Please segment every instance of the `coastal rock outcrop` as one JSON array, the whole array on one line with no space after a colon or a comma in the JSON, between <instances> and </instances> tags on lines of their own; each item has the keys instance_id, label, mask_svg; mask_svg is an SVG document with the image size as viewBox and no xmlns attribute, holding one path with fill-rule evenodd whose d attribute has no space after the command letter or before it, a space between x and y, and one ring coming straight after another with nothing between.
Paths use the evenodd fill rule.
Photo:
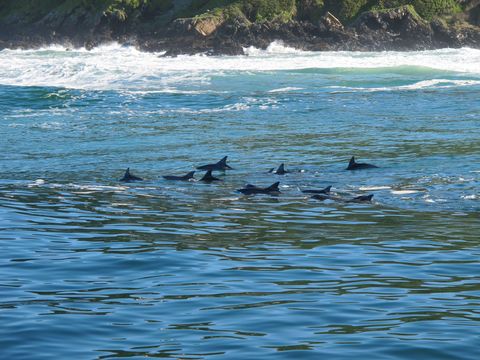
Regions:
<instances>
[{"instance_id":1,"label":"coastal rock outcrop","mask_svg":"<svg viewBox=\"0 0 480 360\"><path fill-rule=\"evenodd\" d=\"M290 46L298 49L319 51L326 50L415 50L466 46L480 48L480 0L380 0L376 1L326 0L221 0L210 1L190 0L53 0L46 2L32 2L28 0L3 0L0 4L0 48L9 47L25 48L42 46L53 43L90 48L106 42L114 41L135 46L145 51L166 51L166 55L192 54L197 53L238 55L243 53L243 48L253 46L265 49L272 41L279 40Z\"/></svg>"},{"instance_id":2,"label":"coastal rock outcrop","mask_svg":"<svg viewBox=\"0 0 480 360\"><path fill-rule=\"evenodd\" d=\"M323 16L321 17L318 24L322 32L333 32L342 31L344 30L344 26L339 19L329 12L328 12Z\"/></svg>"},{"instance_id":3,"label":"coastal rock outcrop","mask_svg":"<svg viewBox=\"0 0 480 360\"><path fill-rule=\"evenodd\" d=\"M182 18L174 20L171 25L169 29L171 33L176 33L182 36L199 35L203 37L207 37L213 34L221 26L225 23L225 19L221 16L203 16L205 17L191 18Z\"/></svg>"},{"instance_id":4,"label":"coastal rock outcrop","mask_svg":"<svg viewBox=\"0 0 480 360\"><path fill-rule=\"evenodd\" d=\"M421 49L430 48L432 43L433 32L430 24L420 17L416 12L412 6L407 5L397 8L385 10L364 12L359 17L352 25L359 37L361 43L365 46L372 44L375 50L392 49Z\"/></svg>"}]
</instances>

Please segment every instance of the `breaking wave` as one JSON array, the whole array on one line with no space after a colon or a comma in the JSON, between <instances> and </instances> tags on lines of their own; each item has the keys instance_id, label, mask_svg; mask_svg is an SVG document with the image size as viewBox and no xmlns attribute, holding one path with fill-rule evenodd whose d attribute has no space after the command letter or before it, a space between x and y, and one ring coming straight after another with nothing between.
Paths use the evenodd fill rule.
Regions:
<instances>
[{"instance_id":1,"label":"breaking wave","mask_svg":"<svg viewBox=\"0 0 480 360\"><path fill-rule=\"evenodd\" d=\"M163 53L148 53L139 51L135 48L112 44L99 47L89 51L82 49L70 49L60 46L55 46L34 50L14 50L8 49L0 51L0 84L16 86L43 86L95 90L132 90L187 94L198 89L188 89L188 84L203 85L209 84L212 78L247 72L304 71L361 74L365 72L419 74L419 72L434 73L438 79L398 86L392 90L413 89L425 87L465 86L479 84L480 66L480 50L467 48L409 52L306 52L283 46L280 42L274 42L265 50L247 48L244 56L224 56L212 57L203 55L181 56L176 58L162 57ZM462 73L476 76L474 80L470 79L457 81L445 80L440 75L449 73ZM367 91L386 90L379 87ZM272 90L281 92L285 89ZM187 89L178 88L184 85Z\"/></svg>"}]
</instances>

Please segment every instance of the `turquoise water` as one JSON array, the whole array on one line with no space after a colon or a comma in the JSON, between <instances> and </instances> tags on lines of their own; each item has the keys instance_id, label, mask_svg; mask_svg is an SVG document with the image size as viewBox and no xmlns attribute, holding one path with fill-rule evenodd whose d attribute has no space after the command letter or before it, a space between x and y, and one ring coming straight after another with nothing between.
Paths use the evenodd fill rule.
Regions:
<instances>
[{"instance_id":1,"label":"turquoise water","mask_svg":"<svg viewBox=\"0 0 480 360\"><path fill-rule=\"evenodd\" d=\"M411 53L302 53L273 44L267 51L247 50L249 56L216 58L188 57L168 59L113 45L92 52L54 48L32 51L0 51L0 173L0 359L109 359L113 358L236 359L278 358L293 359L477 359L480 355L480 201L480 51L467 49ZM167 182L160 175L185 174L196 166L220 160L226 154L235 170L220 175L225 182L214 184ZM371 205L312 200L299 190L329 186L344 198L373 193L376 197ZM281 195L248 197L234 191L247 183L265 186L281 180ZM353 173L344 170L352 154L381 168ZM140 183L118 183L126 167L147 180ZM267 170L283 162L293 172L285 176L268 175Z\"/></svg>"}]
</instances>

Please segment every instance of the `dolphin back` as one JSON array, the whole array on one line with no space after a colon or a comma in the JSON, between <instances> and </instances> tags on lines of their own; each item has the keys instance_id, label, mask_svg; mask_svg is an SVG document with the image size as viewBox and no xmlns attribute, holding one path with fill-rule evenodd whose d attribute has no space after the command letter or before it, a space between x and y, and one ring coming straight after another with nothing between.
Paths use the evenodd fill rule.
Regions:
<instances>
[{"instance_id":1,"label":"dolphin back","mask_svg":"<svg viewBox=\"0 0 480 360\"><path fill-rule=\"evenodd\" d=\"M273 184L264 190L268 191L266 192L279 192L280 190L279 191L279 186L280 182L277 182Z\"/></svg>"}]
</instances>

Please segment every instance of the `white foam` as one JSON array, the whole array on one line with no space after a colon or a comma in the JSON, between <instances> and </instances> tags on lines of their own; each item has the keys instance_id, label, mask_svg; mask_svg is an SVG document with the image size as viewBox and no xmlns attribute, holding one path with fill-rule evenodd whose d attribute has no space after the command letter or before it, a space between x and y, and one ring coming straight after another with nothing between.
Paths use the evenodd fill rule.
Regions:
<instances>
[{"instance_id":1,"label":"white foam","mask_svg":"<svg viewBox=\"0 0 480 360\"><path fill-rule=\"evenodd\" d=\"M40 186L45 184L46 183L44 179L37 179L32 183L30 183L26 186L31 187Z\"/></svg>"},{"instance_id":2,"label":"white foam","mask_svg":"<svg viewBox=\"0 0 480 360\"><path fill-rule=\"evenodd\" d=\"M290 92L295 91L302 90L302 88L296 87L286 87L282 88L274 89L267 92L271 93L275 93Z\"/></svg>"},{"instance_id":3,"label":"white foam","mask_svg":"<svg viewBox=\"0 0 480 360\"><path fill-rule=\"evenodd\" d=\"M60 122L52 121L48 122L43 122L38 124L34 124L33 127L38 128L45 130L58 130L62 128L63 126L64 125Z\"/></svg>"},{"instance_id":4,"label":"white foam","mask_svg":"<svg viewBox=\"0 0 480 360\"><path fill-rule=\"evenodd\" d=\"M294 54L301 54L303 51L296 49L292 47L285 46L282 41L274 41L264 50L256 48L252 46L247 48L243 48L244 54L248 56L266 56L273 55Z\"/></svg>"},{"instance_id":5,"label":"white foam","mask_svg":"<svg viewBox=\"0 0 480 360\"><path fill-rule=\"evenodd\" d=\"M118 185L118 186L97 185L81 184L70 183L66 184L54 183L48 183L42 179L38 179L32 183L28 185L29 187L38 186L42 186L53 189L60 189L82 191L91 192L104 191L108 191L119 192L124 191L128 189L127 187Z\"/></svg>"},{"instance_id":6,"label":"white foam","mask_svg":"<svg viewBox=\"0 0 480 360\"><path fill-rule=\"evenodd\" d=\"M133 48L113 44L97 47L90 51L83 49L68 50L63 46L53 46L37 50L0 50L0 84L7 85L34 86L47 86L80 89L107 90L159 91L168 93L195 94L206 90L206 85L210 84L213 77L228 76L232 73L243 72L258 72L288 70L325 69L339 68L354 69L386 69L407 66L434 69L441 71L480 74L480 50L465 48L410 52L306 52L282 46L278 41L265 50L248 48L245 56L222 56L212 57L201 55L189 56L185 55L175 58L161 57L159 53L144 53ZM479 85L480 79L450 80L439 78L393 88L404 90L434 87L449 87ZM297 90L292 88L279 88L272 92L291 91ZM386 88L367 89L362 91L380 91Z\"/></svg>"},{"instance_id":7,"label":"white foam","mask_svg":"<svg viewBox=\"0 0 480 360\"><path fill-rule=\"evenodd\" d=\"M248 103L238 103L227 105L222 107L212 108L211 109L207 108L200 109L182 108L175 109L169 110L159 110L148 113L155 113L162 114L166 113L187 114L195 115L198 114L223 113L224 112L235 112L244 111L249 109L251 105L247 102ZM261 105L258 107L260 108L263 106Z\"/></svg>"},{"instance_id":8,"label":"white foam","mask_svg":"<svg viewBox=\"0 0 480 360\"><path fill-rule=\"evenodd\" d=\"M395 195L405 195L418 193L421 191L419 190L392 190L391 193Z\"/></svg>"},{"instance_id":9,"label":"white foam","mask_svg":"<svg viewBox=\"0 0 480 360\"><path fill-rule=\"evenodd\" d=\"M387 186L365 186L363 187L359 187L359 190L363 191L367 191L384 190L391 189L391 187Z\"/></svg>"},{"instance_id":10,"label":"white foam","mask_svg":"<svg viewBox=\"0 0 480 360\"><path fill-rule=\"evenodd\" d=\"M445 88L460 87L480 85L480 80L462 80L435 79L420 81L412 84L406 85L387 87L371 87L373 88L359 87L333 86L329 88L341 90L336 92L342 92L343 89L346 92L356 91L367 92L392 91L404 91L434 88L438 89Z\"/></svg>"}]
</instances>

